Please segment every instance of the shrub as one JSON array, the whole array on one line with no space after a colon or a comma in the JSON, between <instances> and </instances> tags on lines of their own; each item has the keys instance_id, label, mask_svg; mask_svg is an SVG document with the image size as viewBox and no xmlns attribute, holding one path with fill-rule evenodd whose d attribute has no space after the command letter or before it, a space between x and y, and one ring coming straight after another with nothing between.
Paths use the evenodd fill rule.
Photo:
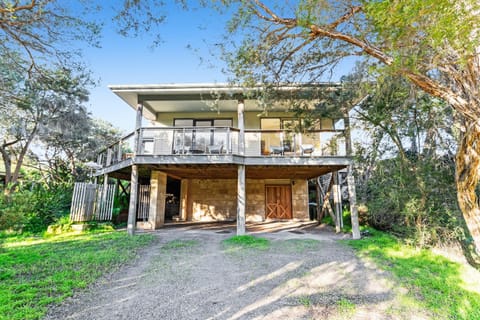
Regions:
<instances>
[{"instance_id":1,"label":"shrub","mask_svg":"<svg viewBox=\"0 0 480 320\"><path fill-rule=\"evenodd\" d=\"M390 232L405 239L412 244L422 247L427 247L439 243L464 239L464 222L460 211L457 206L454 178L454 168L453 161L444 158L436 159L415 159L410 161L411 165L407 168L403 166L398 158L394 158L378 162L367 184L360 187L359 194L365 201L368 208L366 215L367 224L377 229Z\"/></svg>"},{"instance_id":2,"label":"shrub","mask_svg":"<svg viewBox=\"0 0 480 320\"><path fill-rule=\"evenodd\" d=\"M53 223L63 216L67 215L69 210L72 192L70 187L66 186L58 186L48 187L41 184L37 184L28 189L17 190L8 196L4 195L0 196L0 230L4 230L9 229L26 231L36 233L45 230L47 226Z\"/></svg>"}]
</instances>

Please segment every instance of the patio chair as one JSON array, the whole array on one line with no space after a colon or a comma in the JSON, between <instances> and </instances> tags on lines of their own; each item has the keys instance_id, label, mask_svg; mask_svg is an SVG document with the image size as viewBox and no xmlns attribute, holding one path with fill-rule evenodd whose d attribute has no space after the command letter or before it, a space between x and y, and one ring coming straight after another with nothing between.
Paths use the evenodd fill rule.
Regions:
<instances>
[{"instance_id":1,"label":"patio chair","mask_svg":"<svg viewBox=\"0 0 480 320\"><path fill-rule=\"evenodd\" d=\"M270 146L269 149L271 155L283 155L284 151L284 147L282 146Z\"/></svg>"},{"instance_id":2,"label":"patio chair","mask_svg":"<svg viewBox=\"0 0 480 320\"><path fill-rule=\"evenodd\" d=\"M311 144L304 144L300 145L301 154L302 156L306 154L307 154L311 155L314 151L314 146Z\"/></svg>"},{"instance_id":3,"label":"patio chair","mask_svg":"<svg viewBox=\"0 0 480 320\"><path fill-rule=\"evenodd\" d=\"M212 145L208 146L208 153L213 154L222 154L223 152L223 144L215 144L217 145Z\"/></svg>"}]
</instances>

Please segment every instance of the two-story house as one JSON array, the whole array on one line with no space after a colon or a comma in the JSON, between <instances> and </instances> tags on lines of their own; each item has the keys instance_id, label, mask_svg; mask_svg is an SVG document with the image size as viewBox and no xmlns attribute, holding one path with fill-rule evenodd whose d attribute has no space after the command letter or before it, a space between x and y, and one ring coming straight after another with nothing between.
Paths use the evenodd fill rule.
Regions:
<instances>
[{"instance_id":1,"label":"two-story house","mask_svg":"<svg viewBox=\"0 0 480 320\"><path fill-rule=\"evenodd\" d=\"M128 230L132 235L136 227L156 229L162 226L166 220L183 221L237 220L237 234L245 233L245 221L262 221L268 219L309 219L309 207L308 180L330 172L334 172L351 166L352 160L348 152L349 137L346 133L345 119L322 118L313 129L302 130L302 121L289 111L289 103L296 99L303 99L313 106L317 102L309 94L313 87L305 85L279 86L276 101L260 100L262 87L248 88L223 84L173 84L168 85L114 85L109 88L136 111L136 130L109 148L98 157L102 168L97 174L131 181ZM357 216L353 213L354 237L359 237ZM326 90L340 90L336 84L318 84ZM150 126L144 126L145 119L150 122ZM355 205L354 197L350 202Z\"/></svg>"}]
</instances>

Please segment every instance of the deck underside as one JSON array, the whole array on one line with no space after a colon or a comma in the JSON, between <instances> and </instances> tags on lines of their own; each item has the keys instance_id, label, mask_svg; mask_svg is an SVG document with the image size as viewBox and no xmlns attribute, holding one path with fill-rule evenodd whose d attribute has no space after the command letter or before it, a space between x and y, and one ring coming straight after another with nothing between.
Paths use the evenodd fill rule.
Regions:
<instances>
[{"instance_id":1,"label":"deck underside","mask_svg":"<svg viewBox=\"0 0 480 320\"><path fill-rule=\"evenodd\" d=\"M139 179L150 179L151 172L156 170L161 171L174 178L181 179L189 179L193 178L198 179L235 179L237 176L238 165L230 164L219 164L215 165L209 164L199 164L177 165L168 164L164 165L158 164L145 164L139 166ZM337 171L347 167L344 165L313 166L270 166L255 165L251 166L246 166L246 179L311 179L333 171ZM131 165L130 165L113 172L109 173L110 177L129 180L131 176Z\"/></svg>"}]
</instances>

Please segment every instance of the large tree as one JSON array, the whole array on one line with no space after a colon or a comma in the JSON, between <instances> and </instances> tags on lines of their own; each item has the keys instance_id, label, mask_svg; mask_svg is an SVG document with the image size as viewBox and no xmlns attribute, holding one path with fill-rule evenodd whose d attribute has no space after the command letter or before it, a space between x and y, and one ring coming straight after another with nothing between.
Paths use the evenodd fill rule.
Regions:
<instances>
[{"instance_id":1,"label":"large tree","mask_svg":"<svg viewBox=\"0 0 480 320\"><path fill-rule=\"evenodd\" d=\"M93 45L98 45L101 22L95 14L97 6L90 3L81 1L77 2L50 0L17 0L13 1L0 1L0 54L10 60L16 67L20 66L30 71L43 64L58 63L65 65L71 65L79 62L80 47L86 43Z\"/></svg>"},{"instance_id":2,"label":"large tree","mask_svg":"<svg viewBox=\"0 0 480 320\"><path fill-rule=\"evenodd\" d=\"M236 5L238 11L231 23L231 32L241 31L243 38L242 45L235 48L235 54L231 56L232 68L237 74L263 80L278 81L300 80L305 81L317 81L325 78L325 73L347 56L363 56L375 61L389 73L401 76L429 94L442 99L450 105L462 120L461 139L456 157L456 178L458 202L477 248L480 248L480 209L475 191L480 175L480 56L480 4L475 0L414 0L350 1L301 0L272 5L258 0L226 1L230 5Z\"/></svg>"},{"instance_id":3,"label":"large tree","mask_svg":"<svg viewBox=\"0 0 480 320\"><path fill-rule=\"evenodd\" d=\"M8 85L8 95L0 95L0 139L0 154L4 164L6 173L5 178L6 191L11 190L18 180L22 166L27 155L32 149L32 144L36 141L41 141L50 138L50 133L56 133L59 127L63 127L66 134L68 129L74 129L78 117L73 116L86 112L83 104L88 98L88 92L86 88L90 82L89 76L81 73L77 74L69 70L61 68L53 71L43 69L27 75L21 72L14 72L1 64L1 81Z\"/></svg>"}]
</instances>

